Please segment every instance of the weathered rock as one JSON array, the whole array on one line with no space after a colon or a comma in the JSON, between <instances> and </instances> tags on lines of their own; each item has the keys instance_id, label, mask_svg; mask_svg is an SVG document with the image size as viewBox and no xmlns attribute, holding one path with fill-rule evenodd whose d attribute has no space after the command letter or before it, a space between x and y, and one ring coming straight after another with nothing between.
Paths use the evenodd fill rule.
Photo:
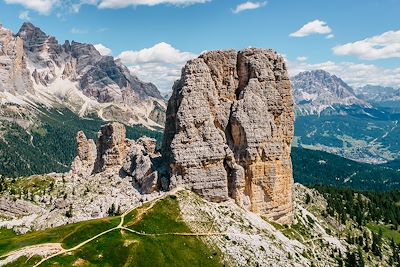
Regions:
<instances>
[{"instance_id":1,"label":"weathered rock","mask_svg":"<svg viewBox=\"0 0 400 267\"><path fill-rule=\"evenodd\" d=\"M156 152L156 145L157 140L153 138L145 137L147 136L141 136L137 141L138 144L142 146L145 149L146 153L153 157L159 156L159 153Z\"/></svg>"},{"instance_id":2,"label":"weathered rock","mask_svg":"<svg viewBox=\"0 0 400 267\"><path fill-rule=\"evenodd\" d=\"M174 85L173 92L168 104L166 124L163 145L163 154L170 168L170 188L181 185L186 187L213 201L223 201L232 196L239 205L265 216L270 219L284 223L291 222L293 213L292 194L292 171L290 155L290 148L293 135L293 126L294 118L292 94L285 64L282 58L273 50L247 49L238 53L232 50L205 53L198 58L188 62L183 70L181 79Z\"/></svg>"},{"instance_id":3,"label":"weathered rock","mask_svg":"<svg viewBox=\"0 0 400 267\"><path fill-rule=\"evenodd\" d=\"M96 148L94 141L90 139L88 140L83 132L79 131L76 138L77 144L77 155L72 164L71 169L72 173L76 174L85 175L90 175L93 171L97 155Z\"/></svg>"},{"instance_id":4,"label":"weathered rock","mask_svg":"<svg viewBox=\"0 0 400 267\"><path fill-rule=\"evenodd\" d=\"M126 174L132 177L134 182L142 194L149 194L155 192L158 188L158 173L155 169L152 160L155 157L159 157L155 150L156 148L156 140L151 138L146 137L142 137L138 139L137 143L132 144L130 148L122 169Z\"/></svg>"},{"instance_id":5,"label":"weathered rock","mask_svg":"<svg viewBox=\"0 0 400 267\"><path fill-rule=\"evenodd\" d=\"M30 76L27 66L26 60L24 56L24 43L22 39L18 37L13 36L12 32L4 28L0 24L0 93L5 92L14 95L18 93L25 92L32 92L33 86L29 76Z\"/></svg>"},{"instance_id":6,"label":"weathered rock","mask_svg":"<svg viewBox=\"0 0 400 267\"><path fill-rule=\"evenodd\" d=\"M290 155L291 144L294 128L294 118L292 92L284 61L281 57L271 51L249 49L239 52L238 59L239 89L238 99L232 107L231 120L232 147L236 161L245 169L246 177L246 185L242 194L241 198L250 197L251 210L257 213L263 214L270 219L285 223L291 221L293 213L292 192L293 181L292 176L292 167Z\"/></svg>"},{"instance_id":7,"label":"weathered rock","mask_svg":"<svg viewBox=\"0 0 400 267\"><path fill-rule=\"evenodd\" d=\"M0 26L0 102L22 105L30 109L33 115L37 114L36 104L49 107L64 106L81 116L97 113L100 118L111 121L118 121L128 124L141 124L152 129L161 128L165 121L165 102L157 88L154 84L144 82L134 75L121 61L110 56L101 55L93 45L67 41L63 44L59 44L55 37L48 35L30 23L24 23L16 35L10 31Z\"/></svg>"},{"instance_id":8,"label":"weathered rock","mask_svg":"<svg viewBox=\"0 0 400 267\"><path fill-rule=\"evenodd\" d=\"M126 130L124 125L119 123L111 123L102 126L100 132L98 133L97 150L97 159L96 159L94 172L98 173L104 171L108 169L120 169L124 162L128 152L128 143L126 139Z\"/></svg>"}]
</instances>

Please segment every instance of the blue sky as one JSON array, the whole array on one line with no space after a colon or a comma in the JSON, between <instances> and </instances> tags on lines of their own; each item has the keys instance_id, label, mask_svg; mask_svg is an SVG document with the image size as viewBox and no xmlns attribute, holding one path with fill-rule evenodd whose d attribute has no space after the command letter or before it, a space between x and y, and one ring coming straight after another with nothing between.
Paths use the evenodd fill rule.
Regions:
<instances>
[{"instance_id":1,"label":"blue sky","mask_svg":"<svg viewBox=\"0 0 400 267\"><path fill-rule=\"evenodd\" d=\"M336 74L355 87L369 83L400 87L400 0L256 0L252 1L238 0L45 0L0 0L0 21L5 27L17 32L22 22L28 20L63 43L65 39L97 44L99 49L121 59L140 78L156 83L162 91L167 91L173 82L179 75L179 71L186 60L208 50L253 47L273 48L286 57L291 75L304 70L322 68Z\"/></svg>"}]
</instances>

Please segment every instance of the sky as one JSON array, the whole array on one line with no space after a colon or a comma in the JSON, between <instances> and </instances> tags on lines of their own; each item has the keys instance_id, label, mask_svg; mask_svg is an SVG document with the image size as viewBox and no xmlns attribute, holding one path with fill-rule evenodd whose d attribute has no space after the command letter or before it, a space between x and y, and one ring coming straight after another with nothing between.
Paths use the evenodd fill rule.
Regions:
<instances>
[{"instance_id":1,"label":"sky","mask_svg":"<svg viewBox=\"0 0 400 267\"><path fill-rule=\"evenodd\" d=\"M238 50L249 47L272 48L285 57L291 76L306 70L323 69L337 75L354 87L370 84L400 88L400 0L228 0L0 0L0 24L16 33L24 21L29 21L48 34L56 37L60 43L69 40L93 44L103 55L110 55L120 59L136 75L143 80L155 83L162 92L169 92L174 81L179 78L181 69L186 61L206 51L233 48Z\"/></svg>"}]
</instances>

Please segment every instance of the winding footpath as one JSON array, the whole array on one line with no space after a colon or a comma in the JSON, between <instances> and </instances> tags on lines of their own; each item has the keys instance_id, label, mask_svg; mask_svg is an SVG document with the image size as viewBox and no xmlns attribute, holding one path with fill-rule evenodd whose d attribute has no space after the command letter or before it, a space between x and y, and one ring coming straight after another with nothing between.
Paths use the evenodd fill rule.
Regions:
<instances>
[{"instance_id":1,"label":"winding footpath","mask_svg":"<svg viewBox=\"0 0 400 267\"><path fill-rule=\"evenodd\" d=\"M102 236L119 229L125 230L129 229L134 233L145 236L152 235L134 231L124 226L125 216L127 215L136 209L140 209L139 212L135 217L134 224L140 221L145 213L152 208L158 201L176 193L180 189L175 189L158 197L147 202L143 203L143 205L150 202L152 203L144 209L141 209L138 207L133 208L127 211L120 216L120 221L117 226L104 231L86 240L71 248L67 249L62 248L61 243L48 243L29 246L16 250L0 256L0 262L0 266L3 266L16 260L20 257L24 256L41 255L47 255L45 257L33 266L34 267L39 266L50 259L61 255L67 253L75 251L89 243L97 239ZM50 252L52 254L47 256Z\"/></svg>"},{"instance_id":2,"label":"winding footpath","mask_svg":"<svg viewBox=\"0 0 400 267\"><path fill-rule=\"evenodd\" d=\"M235 235L240 236L244 234L240 233L224 232L212 232L213 225L209 228L208 232L178 232L156 233L147 233L134 230L128 227L128 226L137 224L149 210L151 210L157 202L171 195L175 195L180 189L175 189L156 198L146 202L140 207L133 208L120 215L120 221L118 225L102 232L82 242L71 248L67 249L63 248L60 243L48 243L29 246L16 250L0 256L0 266L2 266L12 262L23 256L27 256L29 260L34 255L44 256L43 258L32 267L40 266L47 261L58 256L75 251L95 240L115 230L126 231L137 235L150 237L165 236L186 236L191 237ZM134 220L127 225L124 225L125 221L125 216L137 209L138 213L134 216ZM304 244L310 242L312 245L312 252L315 257L315 246L313 241L314 241L320 238L317 238L306 240L295 230L294 230L301 238ZM143 206L148 203L151 203L146 207Z\"/></svg>"}]
</instances>

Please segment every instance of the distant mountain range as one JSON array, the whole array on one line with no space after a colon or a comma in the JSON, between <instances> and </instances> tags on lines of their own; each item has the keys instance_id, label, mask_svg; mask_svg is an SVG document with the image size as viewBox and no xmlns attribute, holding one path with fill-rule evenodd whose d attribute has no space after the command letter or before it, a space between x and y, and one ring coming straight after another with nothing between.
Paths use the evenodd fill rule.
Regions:
<instances>
[{"instance_id":1,"label":"distant mountain range","mask_svg":"<svg viewBox=\"0 0 400 267\"><path fill-rule=\"evenodd\" d=\"M317 70L300 73L292 78L292 83L296 106L296 110L295 145L313 149L318 149L337 154L358 161L374 163L381 163L399 158L400 154L400 127L398 123L400 119L400 89L369 85L354 89L338 77L322 70Z\"/></svg>"},{"instance_id":2,"label":"distant mountain range","mask_svg":"<svg viewBox=\"0 0 400 267\"><path fill-rule=\"evenodd\" d=\"M38 107L56 108L61 107L67 107L82 117L90 115L94 115L106 120L114 120L121 121L129 125L136 124L141 124L151 128L158 128L163 126L165 109L165 102L155 85L141 81L135 76L119 61L110 56L102 56L93 45L67 41L62 45L53 37L46 34L40 29L29 23L24 23L16 35L0 26L0 102L3 106L3 117L7 116L7 109L11 114L10 106L18 105L24 114L34 114Z\"/></svg>"},{"instance_id":3,"label":"distant mountain range","mask_svg":"<svg viewBox=\"0 0 400 267\"><path fill-rule=\"evenodd\" d=\"M322 113L340 113L340 107L338 110L337 107L357 105L363 107L370 107L370 105L365 101L357 97L353 89L338 77L322 70L317 70L313 71L309 71L300 73L291 79L293 87L297 113L299 115L319 115Z\"/></svg>"},{"instance_id":4,"label":"distant mountain range","mask_svg":"<svg viewBox=\"0 0 400 267\"><path fill-rule=\"evenodd\" d=\"M372 103L393 102L400 102L400 88L396 89L391 87L387 87L372 85L368 85L358 88L354 89L356 94L359 98Z\"/></svg>"}]
</instances>

